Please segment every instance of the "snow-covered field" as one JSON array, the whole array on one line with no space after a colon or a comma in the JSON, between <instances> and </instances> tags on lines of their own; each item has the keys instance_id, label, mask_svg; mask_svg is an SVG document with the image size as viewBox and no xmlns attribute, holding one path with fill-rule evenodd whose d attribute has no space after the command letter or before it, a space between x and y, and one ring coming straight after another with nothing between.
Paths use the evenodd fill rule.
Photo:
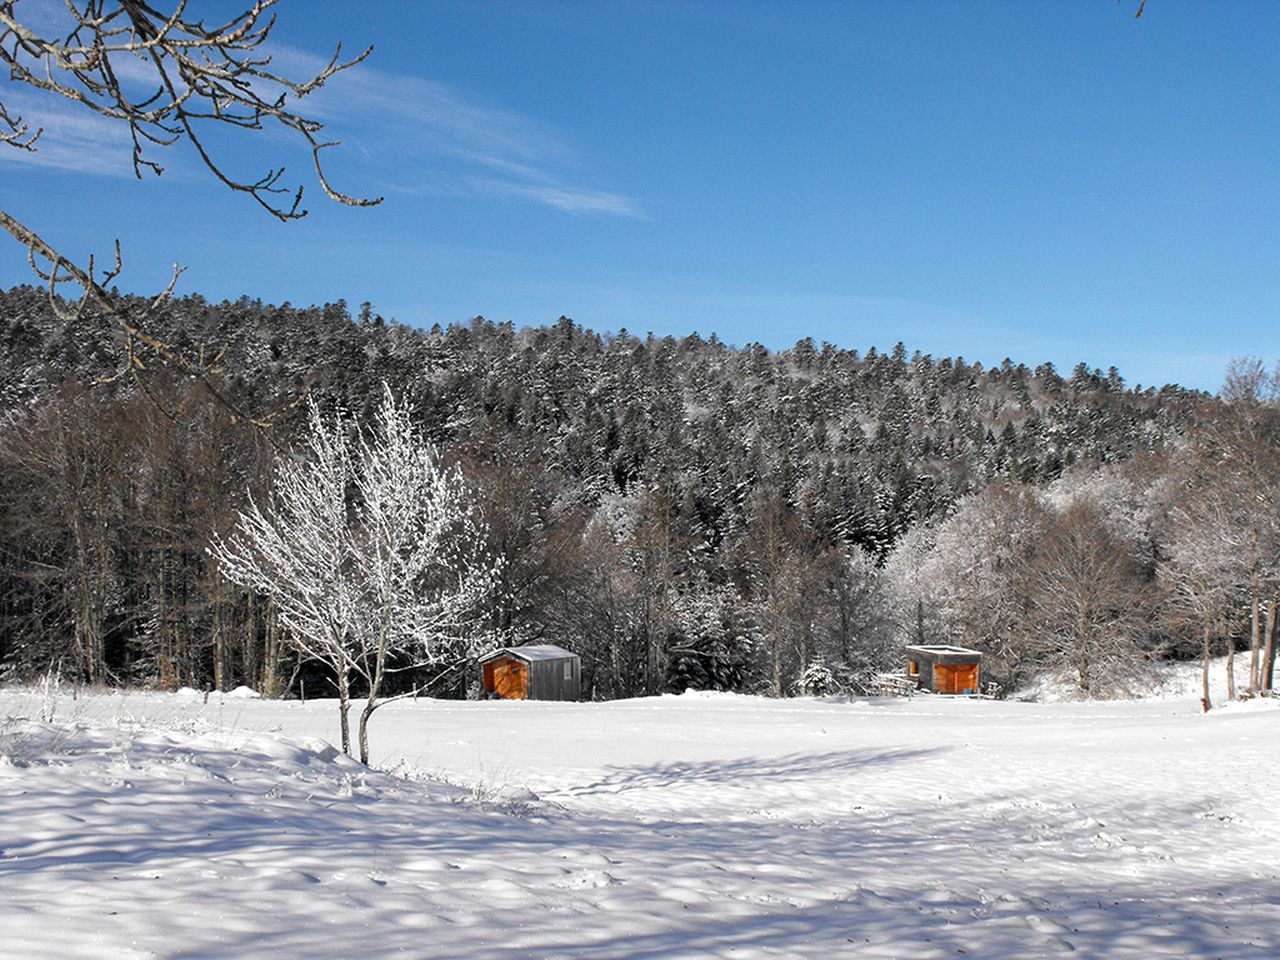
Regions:
<instances>
[{"instance_id":1,"label":"snow-covered field","mask_svg":"<svg viewBox=\"0 0 1280 960\"><path fill-rule=\"evenodd\" d=\"M599 704L417 702L393 705L373 718L372 747L381 772L367 772L325 744L337 734L334 705L171 694L56 696L0 690L0 821L0 956L20 958L245 957L634 958L683 957L1280 957L1280 702L1245 703L1202 717L1193 698L1046 704L955 700L775 701L728 695L690 695Z\"/></svg>"}]
</instances>

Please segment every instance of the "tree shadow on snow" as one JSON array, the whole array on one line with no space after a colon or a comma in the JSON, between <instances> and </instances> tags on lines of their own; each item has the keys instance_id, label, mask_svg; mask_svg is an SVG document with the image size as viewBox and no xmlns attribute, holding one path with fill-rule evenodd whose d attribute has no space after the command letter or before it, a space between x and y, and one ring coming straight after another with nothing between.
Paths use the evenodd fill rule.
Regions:
<instances>
[{"instance_id":1,"label":"tree shadow on snow","mask_svg":"<svg viewBox=\"0 0 1280 960\"><path fill-rule=\"evenodd\" d=\"M949 800L921 785L873 811L853 805L860 771L929 759L937 750L858 750L619 768L575 793L579 797L684 784L751 786L819 779L835 804L818 822L726 814L725 807L660 819L602 815L585 806L549 819L512 817L432 796L432 787L370 772L361 786L333 765L285 766L276 784L262 766L240 771L235 754L205 751L191 761L190 786L179 779L152 782L146 788L71 785L65 796L47 795L50 827L37 837L5 837L0 883L17 897L32 874L49 871L62 889L80 890L145 871L156 886L129 886L133 900L112 905L145 912L170 935L164 953L170 957L390 955L505 960L529 957L644 958L703 956L1040 956L1268 958L1280 957L1280 884L1273 866L1213 859L1211 868L1178 850L1179 831L1207 840L1235 829L1212 818L1214 796L1118 797L1094 793L982 795ZM165 899L165 885L196 881L224 919L210 926L207 910L182 911ZM586 865L600 877L601 889L565 887Z\"/></svg>"},{"instance_id":2,"label":"tree shadow on snow","mask_svg":"<svg viewBox=\"0 0 1280 960\"><path fill-rule=\"evenodd\" d=\"M834 776L887 765L917 761L944 753L947 747L923 749L846 750L821 753L798 753L775 757L749 757L732 760L686 761L610 768L607 776L588 785L567 789L566 793L577 798L596 794L615 794L632 789L647 789L686 785L722 784L740 786L760 781L780 782L811 779L817 776Z\"/></svg>"}]
</instances>

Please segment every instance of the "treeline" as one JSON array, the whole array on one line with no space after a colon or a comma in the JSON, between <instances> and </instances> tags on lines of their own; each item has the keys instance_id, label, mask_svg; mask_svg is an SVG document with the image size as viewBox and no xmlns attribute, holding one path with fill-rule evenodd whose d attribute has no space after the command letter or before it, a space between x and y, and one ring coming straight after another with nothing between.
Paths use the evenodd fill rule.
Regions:
<instances>
[{"instance_id":1,"label":"treeline","mask_svg":"<svg viewBox=\"0 0 1280 960\"><path fill-rule=\"evenodd\" d=\"M161 367L103 382L120 365L120 346L100 319L58 319L42 291L20 287L0 295L0 402L0 662L7 675L28 677L53 667L86 681L227 687L243 683L281 694L300 676L270 605L223 582L205 550L213 531L226 531L249 494L264 495L273 457L297 440L303 396L367 416L384 382L410 403L422 428L469 476L488 522L491 551L505 560L491 627L511 642L554 641L582 654L586 689L602 699L691 686L775 693L853 688L897 660L904 639L964 641L993 653L1006 686L1051 666L1070 665L1087 691L1115 687L1121 662L1243 642L1263 648L1274 627L1270 465L1274 405L1267 377L1228 403L1174 387L1129 389L1113 371L977 364L893 351L857 353L803 340L786 352L730 347L715 339L600 336L567 321L524 331L486 321L421 332L340 303L313 308L175 299L150 330L185 355L220 353L216 385L237 410L272 419L266 432L251 428L200 384ZM1119 586L1105 602L1075 597L1053 576L1067 561L1099 564ZM1234 549L1209 570L1184 559L1228 527ZM444 678L439 693L464 693L470 672L461 669ZM1245 449L1254 457L1255 489L1237 476ZM1100 558L1071 554L1074 543L1102 544ZM1091 611L1067 626L1072 601Z\"/></svg>"},{"instance_id":2,"label":"treeline","mask_svg":"<svg viewBox=\"0 0 1280 960\"><path fill-rule=\"evenodd\" d=\"M1211 404L1186 440L1156 454L1094 469L1076 469L1042 488L1002 480L961 501L946 519L912 529L891 553L884 575L898 612L914 608L917 616L902 623L900 634L912 642L952 642L980 648L989 655L988 668L1007 688L1019 688L1050 668L1086 696L1106 696L1147 688L1153 658L1202 659L1204 708L1209 709L1209 660L1225 654L1228 697L1272 692L1280 602L1280 424L1274 376L1248 378L1256 386L1228 405ZM1248 651L1248 679L1243 690L1235 688L1236 651Z\"/></svg>"}]
</instances>

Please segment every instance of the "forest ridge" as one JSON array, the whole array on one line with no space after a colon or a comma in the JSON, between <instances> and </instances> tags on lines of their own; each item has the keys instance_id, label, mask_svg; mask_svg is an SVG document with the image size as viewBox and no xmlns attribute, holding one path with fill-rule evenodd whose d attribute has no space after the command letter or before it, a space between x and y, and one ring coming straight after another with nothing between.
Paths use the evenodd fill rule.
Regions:
<instances>
[{"instance_id":1,"label":"forest ridge","mask_svg":"<svg viewBox=\"0 0 1280 960\"><path fill-rule=\"evenodd\" d=\"M386 321L365 304L352 316L345 302L304 309L250 300L212 304L197 296L174 299L153 322L153 335L180 351L221 350L219 385L240 409L274 417L268 439L204 396L205 387L158 372L102 383L119 364L120 349L105 324L55 318L44 291L20 286L0 295L4 428L0 467L4 538L0 588L0 660L9 674L29 675L55 664L88 680L227 687L237 682L280 693L299 673L266 605L221 579L205 552L212 532L228 530L249 492L269 484L272 446L289 447L302 427L301 396L367 418L385 382L413 411L420 430L469 476L489 525L490 549L505 561L492 627L511 639L559 642L583 654L584 689L601 698L692 686L785 693L851 685L894 661L901 640L943 635L1000 653L992 674L1010 682L1069 657L1060 651L994 649L1032 626L1029 619L983 630L955 615L958 593L936 594L948 580L939 569L924 594L904 573L908 545L920 570L947 530L999 496L1030 496L1050 526L1082 508L1072 490L1119 490L1146 502L1175 481L1168 453L1187 454L1222 413L1215 399L1174 386L1131 390L1115 371L978 364L893 350L859 352L803 340L783 352L725 345L716 338L598 335L564 318L549 326L522 330L484 320L425 331ZM1171 531L1152 502L1141 545L1116 543L1134 563L1126 575L1157 584ZM1144 653L1190 648L1179 627L1153 610L1131 640ZM465 691L467 673L459 671L450 690ZM1107 502L1090 506L1105 521Z\"/></svg>"}]
</instances>

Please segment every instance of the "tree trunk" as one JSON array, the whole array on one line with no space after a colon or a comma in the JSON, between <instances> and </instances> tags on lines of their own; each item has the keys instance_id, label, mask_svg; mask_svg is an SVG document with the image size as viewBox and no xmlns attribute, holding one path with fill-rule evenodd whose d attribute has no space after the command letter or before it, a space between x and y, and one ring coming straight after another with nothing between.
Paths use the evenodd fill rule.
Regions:
<instances>
[{"instance_id":1,"label":"tree trunk","mask_svg":"<svg viewBox=\"0 0 1280 960\"><path fill-rule=\"evenodd\" d=\"M358 738L360 754L360 762L367 766L369 762L369 756L367 727L369 719L378 705L376 699L370 696L361 712L358 724Z\"/></svg>"},{"instance_id":2,"label":"tree trunk","mask_svg":"<svg viewBox=\"0 0 1280 960\"><path fill-rule=\"evenodd\" d=\"M1262 655L1260 691L1264 693L1273 691L1274 669L1276 655L1277 619L1277 599L1273 598L1267 602L1267 613L1266 636Z\"/></svg>"},{"instance_id":3,"label":"tree trunk","mask_svg":"<svg viewBox=\"0 0 1280 960\"><path fill-rule=\"evenodd\" d=\"M1227 697L1228 701L1236 701L1236 689L1234 673L1234 667L1235 645L1233 640L1230 635L1230 631L1228 627L1224 632L1227 651L1226 662L1227 686Z\"/></svg>"},{"instance_id":4,"label":"tree trunk","mask_svg":"<svg viewBox=\"0 0 1280 960\"><path fill-rule=\"evenodd\" d=\"M367 766L369 761L367 726L369 719L379 704L380 687L383 679L388 642L387 632L392 611L387 610L384 614L377 645L374 668L369 679L369 688L367 700L359 718L358 733L361 763Z\"/></svg>"},{"instance_id":5,"label":"tree trunk","mask_svg":"<svg viewBox=\"0 0 1280 960\"><path fill-rule=\"evenodd\" d=\"M261 693L267 693L262 684L262 671L261 648L257 641L257 625L255 611L254 592L250 589L246 594L246 602L242 624L243 629L241 643L241 662L246 684Z\"/></svg>"},{"instance_id":6,"label":"tree trunk","mask_svg":"<svg viewBox=\"0 0 1280 960\"><path fill-rule=\"evenodd\" d=\"M1076 634L1075 640L1079 647L1077 658L1078 681L1081 694L1086 697L1091 696L1090 657L1086 639L1088 628L1087 620L1084 615L1078 615L1075 626Z\"/></svg>"},{"instance_id":7,"label":"tree trunk","mask_svg":"<svg viewBox=\"0 0 1280 960\"><path fill-rule=\"evenodd\" d=\"M652 597L646 595L644 614L645 672L644 691L646 695L652 695L657 692L661 681L658 675L658 647L661 641L657 634L655 607Z\"/></svg>"},{"instance_id":8,"label":"tree trunk","mask_svg":"<svg viewBox=\"0 0 1280 960\"><path fill-rule=\"evenodd\" d=\"M811 623L807 622L800 633L799 652L799 669L802 675L808 666L809 658Z\"/></svg>"},{"instance_id":9,"label":"tree trunk","mask_svg":"<svg viewBox=\"0 0 1280 960\"><path fill-rule=\"evenodd\" d=\"M83 522L78 510L71 521L75 545L74 558L76 593L76 614L74 623L76 648L82 674L90 685L104 682L104 672L100 654L101 648L99 623L95 612L98 606L91 581L90 564Z\"/></svg>"},{"instance_id":10,"label":"tree trunk","mask_svg":"<svg viewBox=\"0 0 1280 960\"><path fill-rule=\"evenodd\" d=\"M1250 695L1256 694L1260 688L1260 660L1262 640L1261 600L1259 595L1258 576L1256 571L1251 578L1251 635L1249 681L1248 691Z\"/></svg>"},{"instance_id":11,"label":"tree trunk","mask_svg":"<svg viewBox=\"0 0 1280 960\"><path fill-rule=\"evenodd\" d=\"M773 693L774 698L781 698L783 686L782 673L781 644L776 632L772 636ZM778 628L775 621L774 630Z\"/></svg>"},{"instance_id":12,"label":"tree trunk","mask_svg":"<svg viewBox=\"0 0 1280 960\"><path fill-rule=\"evenodd\" d=\"M273 599L268 596L265 614L262 677L263 692L270 696L276 697L288 692L282 688L280 674L281 651L277 610Z\"/></svg>"},{"instance_id":13,"label":"tree trunk","mask_svg":"<svg viewBox=\"0 0 1280 960\"><path fill-rule=\"evenodd\" d=\"M1203 629L1202 685L1202 711L1206 713L1212 708L1210 693L1209 670L1211 655L1211 630L1209 618L1206 616Z\"/></svg>"},{"instance_id":14,"label":"tree trunk","mask_svg":"<svg viewBox=\"0 0 1280 960\"><path fill-rule=\"evenodd\" d=\"M349 680L348 673L345 663L337 669L337 682L339 697L340 733L343 752L349 756L351 755L351 748L349 724L349 710L350 706L349 691Z\"/></svg>"},{"instance_id":15,"label":"tree trunk","mask_svg":"<svg viewBox=\"0 0 1280 960\"><path fill-rule=\"evenodd\" d=\"M212 628L214 636L214 686L220 692L226 692L228 685L228 671L227 642L222 615L221 591L215 582L211 599L212 611Z\"/></svg>"}]
</instances>

